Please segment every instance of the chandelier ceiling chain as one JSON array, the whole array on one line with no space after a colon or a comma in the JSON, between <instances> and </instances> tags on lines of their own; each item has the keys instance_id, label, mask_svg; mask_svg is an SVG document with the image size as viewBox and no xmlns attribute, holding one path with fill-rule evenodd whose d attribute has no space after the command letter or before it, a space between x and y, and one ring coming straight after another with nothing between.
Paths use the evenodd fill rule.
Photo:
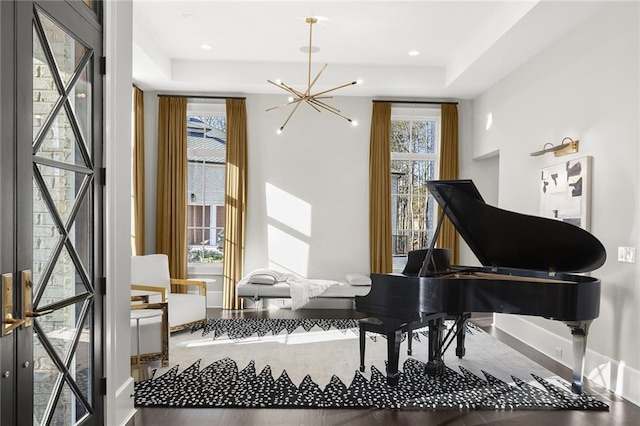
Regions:
<instances>
[{"instance_id":1,"label":"chandelier ceiling chain","mask_svg":"<svg viewBox=\"0 0 640 426\"><path fill-rule=\"evenodd\" d=\"M269 111L293 105L294 107L282 125L278 130L280 134L301 103L305 103L314 109L318 112L325 110L342 118L357 126L357 122L341 114L340 110L326 103L322 100L332 98L332 96L326 96L326 94L345 87L361 83L361 81L352 81L329 89L314 93L310 92L328 64L325 63L312 81L311 76L312 52L312 38L313 24L317 23L317 18L310 17L305 19L309 26L308 66L307 87L304 92L295 89L280 81L275 82L271 80L266 80L271 84L284 90L291 95L288 102L265 110Z\"/></svg>"}]
</instances>

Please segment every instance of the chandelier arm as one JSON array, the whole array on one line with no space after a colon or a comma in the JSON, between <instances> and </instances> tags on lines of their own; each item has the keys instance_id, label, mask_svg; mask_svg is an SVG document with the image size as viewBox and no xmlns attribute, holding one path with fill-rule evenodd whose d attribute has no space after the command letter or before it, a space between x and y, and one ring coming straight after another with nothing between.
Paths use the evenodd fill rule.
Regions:
<instances>
[{"instance_id":1,"label":"chandelier arm","mask_svg":"<svg viewBox=\"0 0 640 426\"><path fill-rule=\"evenodd\" d=\"M305 101L310 107L314 108L317 112L321 112L319 108L314 105L313 98L309 98L305 99Z\"/></svg>"},{"instance_id":2,"label":"chandelier arm","mask_svg":"<svg viewBox=\"0 0 640 426\"><path fill-rule=\"evenodd\" d=\"M267 80L267 82L279 88L286 90L284 85L277 83L271 80Z\"/></svg>"},{"instance_id":3,"label":"chandelier arm","mask_svg":"<svg viewBox=\"0 0 640 426\"><path fill-rule=\"evenodd\" d=\"M314 79L310 84L307 91L306 95L309 96L310 91L313 86L314 86L316 82L319 78L328 65L328 64L325 63Z\"/></svg>"},{"instance_id":4,"label":"chandelier arm","mask_svg":"<svg viewBox=\"0 0 640 426\"><path fill-rule=\"evenodd\" d=\"M299 91L283 83L282 82L282 87L286 90L298 97L301 98L307 97L306 96L306 95Z\"/></svg>"},{"instance_id":5,"label":"chandelier arm","mask_svg":"<svg viewBox=\"0 0 640 426\"><path fill-rule=\"evenodd\" d=\"M320 92L317 93L312 95L312 97L316 97L319 95L320 95L334 91L348 86L357 84L357 81L351 81L353 82L346 83L342 85Z\"/></svg>"},{"instance_id":6,"label":"chandelier arm","mask_svg":"<svg viewBox=\"0 0 640 426\"><path fill-rule=\"evenodd\" d=\"M295 99L295 100L285 103L278 105L268 109L266 109L267 112L273 110L288 106L290 105L301 101L301 99Z\"/></svg>"},{"instance_id":7,"label":"chandelier arm","mask_svg":"<svg viewBox=\"0 0 640 426\"><path fill-rule=\"evenodd\" d=\"M310 98L310 100L309 101L314 103L316 105L321 107L325 109L332 110L338 112L340 112L340 110L336 108L321 101L317 100L317 98Z\"/></svg>"},{"instance_id":8,"label":"chandelier arm","mask_svg":"<svg viewBox=\"0 0 640 426\"><path fill-rule=\"evenodd\" d=\"M341 114L340 113L327 108L322 107L325 109L325 110L342 118L349 122L353 122L351 121L353 120Z\"/></svg>"},{"instance_id":9,"label":"chandelier arm","mask_svg":"<svg viewBox=\"0 0 640 426\"><path fill-rule=\"evenodd\" d=\"M292 116L300 105L302 103L298 102L296 104L286 119L280 129L281 132L289 121Z\"/></svg>"},{"instance_id":10,"label":"chandelier arm","mask_svg":"<svg viewBox=\"0 0 640 426\"><path fill-rule=\"evenodd\" d=\"M305 96L300 92L283 83L278 84L270 80L266 80L270 83L283 90L301 98Z\"/></svg>"},{"instance_id":11,"label":"chandelier arm","mask_svg":"<svg viewBox=\"0 0 640 426\"><path fill-rule=\"evenodd\" d=\"M349 118L341 114L340 111L335 108L323 103L317 103L318 106L333 114L334 114L352 123L352 119Z\"/></svg>"}]
</instances>

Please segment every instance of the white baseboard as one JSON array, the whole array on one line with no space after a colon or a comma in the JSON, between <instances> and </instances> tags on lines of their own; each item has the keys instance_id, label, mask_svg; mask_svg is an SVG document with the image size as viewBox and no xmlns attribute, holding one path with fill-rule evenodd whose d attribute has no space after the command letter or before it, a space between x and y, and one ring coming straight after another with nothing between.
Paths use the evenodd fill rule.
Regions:
<instances>
[{"instance_id":1,"label":"white baseboard","mask_svg":"<svg viewBox=\"0 0 640 426\"><path fill-rule=\"evenodd\" d=\"M508 319L501 320L500 315L497 314L495 327L541 352L547 356L573 370L573 349L569 329L567 333L567 338L555 334L515 315L509 315ZM622 397L634 404L640 406L640 371L629 367L622 361L614 360L587 348L585 359L585 375L589 380L602 386Z\"/></svg>"},{"instance_id":2,"label":"white baseboard","mask_svg":"<svg viewBox=\"0 0 640 426\"><path fill-rule=\"evenodd\" d=\"M117 390L115 396L116 399L115 404L116 408L113 412L116 418L113 424L116 424L122 426L126 426L133 418L136 412L133 402L134 386L134 379L131 377L121 385Z\"/></svg>"}]
</instances>

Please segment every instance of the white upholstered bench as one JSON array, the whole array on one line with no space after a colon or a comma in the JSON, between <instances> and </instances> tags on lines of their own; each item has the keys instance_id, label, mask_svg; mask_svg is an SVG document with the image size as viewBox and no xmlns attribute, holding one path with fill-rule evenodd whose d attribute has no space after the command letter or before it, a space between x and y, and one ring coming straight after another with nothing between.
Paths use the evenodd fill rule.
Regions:
<instances>
[{"instance_id":1,"label":"white upholstered bench","mask_svg":"<svg viewBox=\"0 0 640 426\"><path fill-rule=\"evenodd\" d=\"M314 279L302 278L293 274L262 268L253 271L241 279L236 285L236 293L238 297L250 299L256 302L266 299L290 299L292 303L292 309L298 309L315 300L326 300L347 299L354 303L354 297L367 295L371 288L371 280L368 274L355 273L347 274L345 281ZM293 296L291 284L295 289Z\"/></svg>"},{"instance_id":2,"label":"white upholstered bench","mask_svg":"<svg viewBox=\"0 0 640 426\"><path fill-rule=\"evenodd\" d=\"M286 299L291 297L289 284L284 281L269 285L247 283L236 287L238 297L251 299L255 301L262 299ZM357 296L363 296L369 293L372 287L364 285L352 285L345 282L341 282L330 287L320 295L313 299L325 298L340 299L351 299Z\"/></svg>"}]
</instances>

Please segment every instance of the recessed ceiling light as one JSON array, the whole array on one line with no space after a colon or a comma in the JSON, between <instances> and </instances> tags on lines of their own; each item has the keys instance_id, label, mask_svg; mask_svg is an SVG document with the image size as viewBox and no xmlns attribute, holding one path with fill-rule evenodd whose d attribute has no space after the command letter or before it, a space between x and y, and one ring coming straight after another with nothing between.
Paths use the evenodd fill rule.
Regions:
<instances>
[{"instance_id":1,"label":"recessed ceiling light","mask_svg":"<svg viewBox=\"0 0 640 426\"><path fill-rule=\"evenodd\" d=\"M211 50L212 48L212 46L208 44L202 44L200 47L205 50Z\"/></svg>"},{"instance_id":2,"label":"recessed ceiling light","mask_svg":"<svg viewBox=\"0 0 640 426\"><path fill-rule=\"evenodd\" d=\"M301 46L299 50L304 53L309 53L309 46ZM320 48L316 46L311 46L311 51L312 53L316 53L320 51Z\"/></svg>"},{"instance_id":3,"label":"recessed ceiling light","mask_svg":"<svg viewBox=\"0 0 640 426\"><path fill-rule=\"evenodd\" d=\"M421 53L419 51L413 50L411 52L410 50L408 54L411 56L417 56Z\"/></svg>"}]
</instances>

